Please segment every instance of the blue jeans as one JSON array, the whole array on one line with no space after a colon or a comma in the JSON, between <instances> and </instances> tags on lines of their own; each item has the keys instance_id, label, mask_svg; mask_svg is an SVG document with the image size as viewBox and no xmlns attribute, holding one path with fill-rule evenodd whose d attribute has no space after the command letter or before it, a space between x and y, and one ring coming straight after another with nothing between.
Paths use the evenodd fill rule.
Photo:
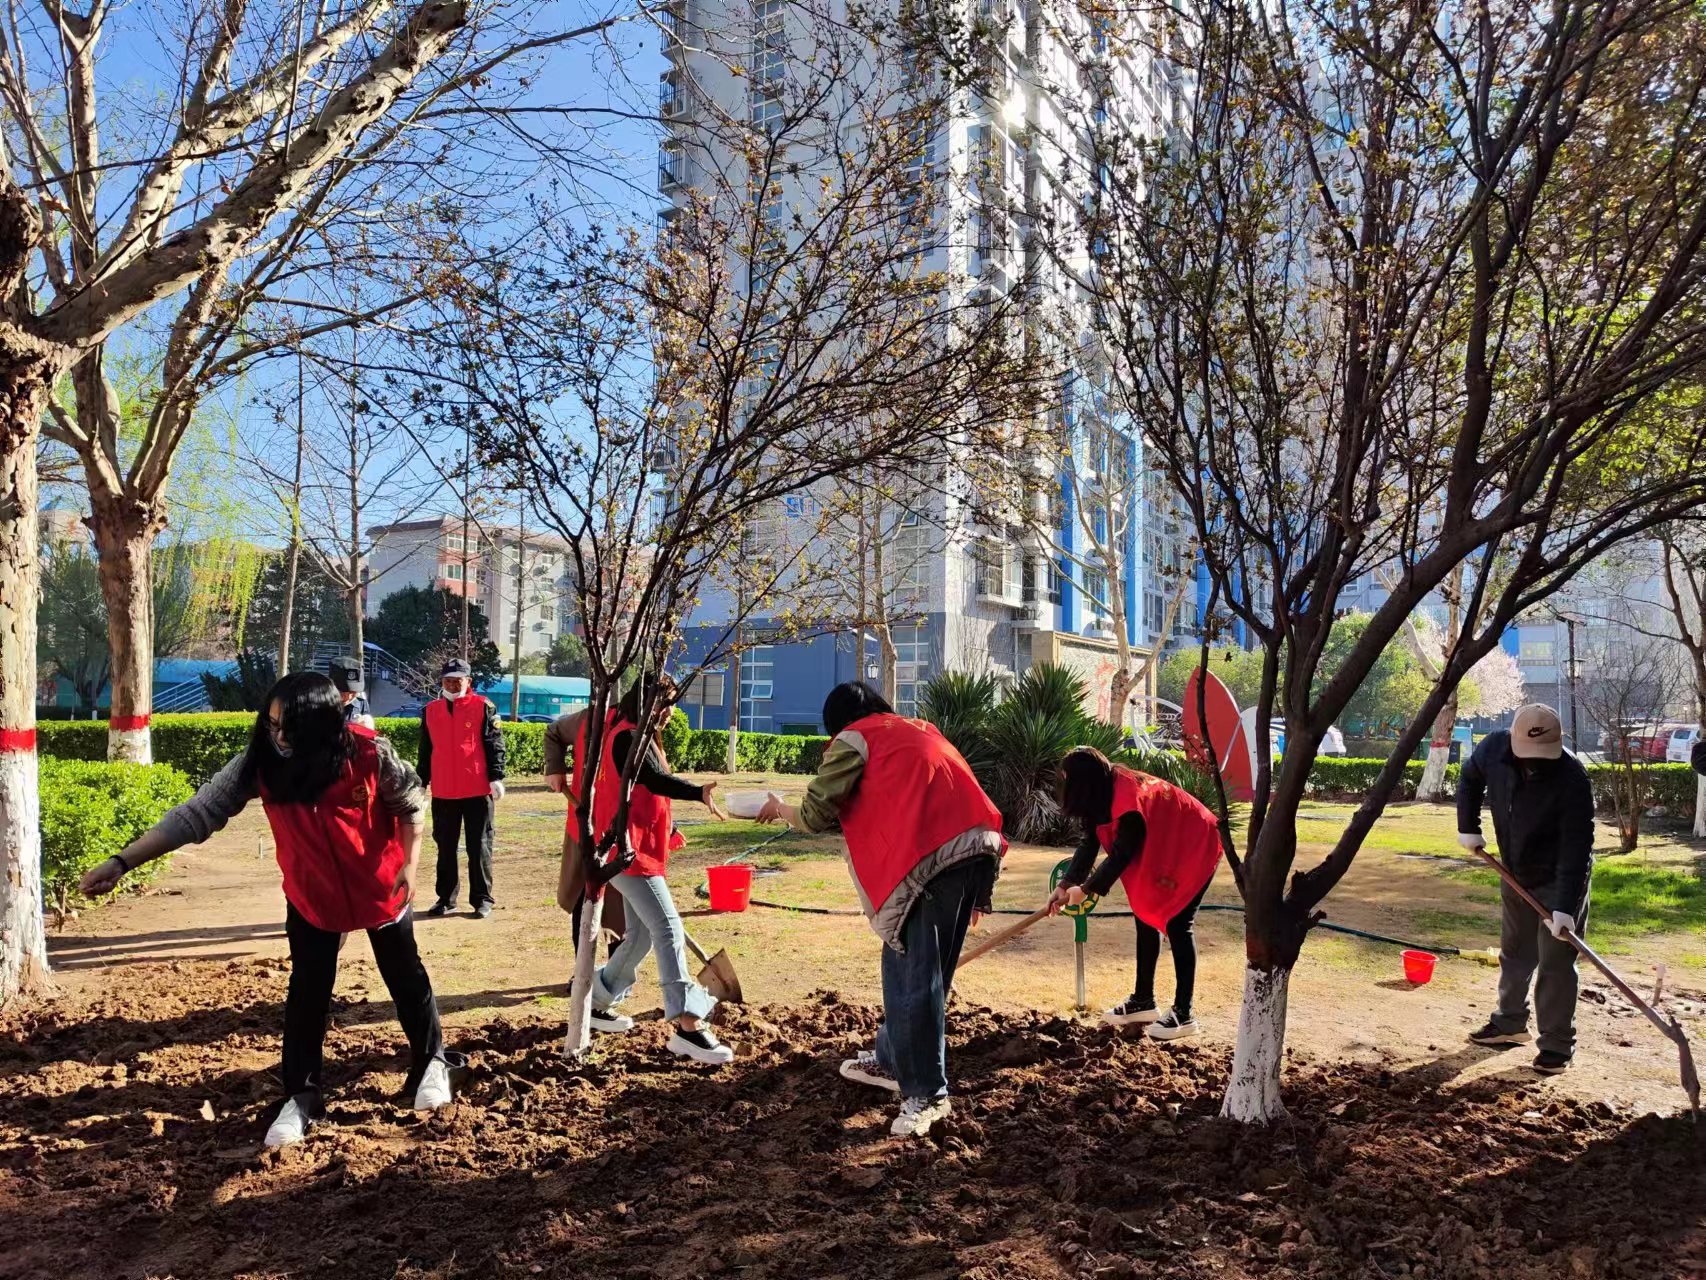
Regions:
<instances>
[{"instance_id":1,"label":"blue jeans","mask_svg":"<svg viewBox=\"0 0 1706 1280\"><path fill-rule=\"evenodd\" d=\"M672 1021L684 1015L707 1018L717 1002L707 991L690 978L686 958L684 928L663 876L616 875L607 888L620 894L625 904L626 934L596 975L592 1003L601 1010L622 1000L630 993L640 964L649 950L656 953L666 1018Z\"/></svg>"},{"instance_id":2,"label":"blue jeans","mask_svg":"<svg viewBox=\"0 0 1706 1280\"><path fill-rule=\"evenodd\" d=\"M933 1099L947 1096L945 1018L945 1003L975 906L989 894L997 869L994 857L975 857L947 869L928 882L907 917L902 932L904 953L885 944L882 956L884 1020L875 1040L878 1063L898 1080L903 1098Z\"/></svg>"}]
</instances>

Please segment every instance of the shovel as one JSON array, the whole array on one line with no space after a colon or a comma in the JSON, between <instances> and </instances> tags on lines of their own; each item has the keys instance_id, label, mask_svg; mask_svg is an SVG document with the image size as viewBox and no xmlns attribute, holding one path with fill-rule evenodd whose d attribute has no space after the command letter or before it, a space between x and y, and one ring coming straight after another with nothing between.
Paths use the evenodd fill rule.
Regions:
<instances>
[{"instance_id":1,"label":"shovel","mask_svg":"<svg viewBox=\"0 0 1706 1280\"><path fill-rule=\"evenodd\" d=\"M1025 918L980 943L970 951L962 955L959 961L959 967L963 967L978 958L1010 941L1050 914L1049 907L1045 905Z\"/></svg>"},{"instance_id":2,"label":"shovel","mask_svg":"<svg viewBox=\"0 0 1706 1280\"><path fill-rule=\"evenodd\" d=\"M1603 974L1622 995L1654 1024L1660 1032L1677 1045L1679 1051L1681 1084L1689 1098L1692 1110L1698 1120L1700 1105L1700 1083L1689 1040L1673 1014L1667 1019L1639 995L1572 930L1566 930L1562 937ZM1553 914L1519 883L1501 861L1489 854L1483 845L1477 851L1480 857L1490 864L1504 881L1548 922Z\"/></svg>"},{"instance_id":3,"label":"shovel","mask_svg":"<svg viewBox=\"0 0 1706 1280\"><path fill-rule=\"evenodd\" d=\"M720 949L713 955L708 955L695 939L683 929L687 946L704 966L697 976L696 981L721 1003L740 1004L744 1003L741 985L733 965L725 949Z\"/></svg>"}]
</instances>

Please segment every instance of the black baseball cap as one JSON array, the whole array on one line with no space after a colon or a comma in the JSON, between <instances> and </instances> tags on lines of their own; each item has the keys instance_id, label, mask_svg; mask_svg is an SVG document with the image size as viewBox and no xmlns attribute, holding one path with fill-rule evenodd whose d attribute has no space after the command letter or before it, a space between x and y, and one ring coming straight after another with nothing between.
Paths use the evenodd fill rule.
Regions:
<instances>
[{"instance_id":1,"label":"black baseball cap","mask_svg":"<svg viewBox=\"0 0 1706 1280\"><path fill-rule=\"evenodd\" d=\"M453 677L458 676L471 678L471 668L468 662L460 658L452 658L444 663L441 669L441 678Z\"/></svg>"},{"instance_id":2,"label":"black baseball cap","mask_svg":"<svg viewBox=\"0 0 1706 1280\"><path fill-rule=\"evenodd\" d=\"M356 658L349 656L343 656L332 660L329 664L329 675L338 691L359 694L365 692L365 684L362 666Z\"/></svg>"}]
</instances>

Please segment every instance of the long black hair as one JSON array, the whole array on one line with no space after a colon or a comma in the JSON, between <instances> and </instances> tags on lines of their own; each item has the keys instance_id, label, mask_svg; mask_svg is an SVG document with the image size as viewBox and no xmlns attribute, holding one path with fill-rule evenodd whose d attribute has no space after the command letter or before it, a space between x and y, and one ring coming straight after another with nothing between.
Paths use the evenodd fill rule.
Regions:
<instances>
[{"instance_id":1,"label":"long black hair","mask_svg":"<svg viewBox=\"0 0 1706 1280\"><path fill-rule=\"evenodd\" d=\"M263 787L269 799L284 803L313 803L342 775L353 753L353 737L346 722L340 694L329 677L317 672L298 672L284 676L269 691L254 725L241 772L246 785ZM278 704L280 723L291 754L281 754L273 739L272 708Z\"/></svg>"},{"instance_id":2,"label":"long black hair","mask_svg":"<svg viewBox=\"0 0 1706 1280\"><path fill-rule=\"evenodd\" d=\"M879 691L862 681L849 681L836 686L830 691L823 705L822 715L827 735L834 737L856 720L875 714L894 714L894 710Z\"/></svg>"},{"instance_id":3,"label":"long black hair","mask_svg":"<svg viewBox=\"0 0 1706 1280\"><path fill-rule=\"evenodd\" d=\"M1104 754L1092 747L1080 746L1067 753L1059 766L1057 788L1058 798L1063 812L1094 826L1106 822L1111 814L1114 788L1114 766Z\"/></svg>"}]
</instances>

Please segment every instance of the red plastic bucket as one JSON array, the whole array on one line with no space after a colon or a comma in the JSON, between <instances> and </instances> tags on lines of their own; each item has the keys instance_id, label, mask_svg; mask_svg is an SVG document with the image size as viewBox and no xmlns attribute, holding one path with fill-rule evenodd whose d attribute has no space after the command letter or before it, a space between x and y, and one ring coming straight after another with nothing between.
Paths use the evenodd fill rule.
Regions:
<instances>
[{"instance_id":1,"label":"red plastic bucket","mask_svg":"<svg viewBox=\"0 0 1706 1280\"><path fill-rule=\"evenodd\" d=\"M748 865L717 865L707 868L710 908L715 911L742 912L747 908L750 896L754 869Z\"/></svg>"},{"instance_id":2,"label":"red plastic bucket","mask_svg":"<svg viewBox=\"0 0 1706 1280\"><path fill-rule=\"evenodd\" d=\"M1433 953L1417 950L1406 949L1402 953L1405 977L1409 982L1419 985L1429 983L1433 974L1437 958Z\"/></svg>"}]
</instances>

